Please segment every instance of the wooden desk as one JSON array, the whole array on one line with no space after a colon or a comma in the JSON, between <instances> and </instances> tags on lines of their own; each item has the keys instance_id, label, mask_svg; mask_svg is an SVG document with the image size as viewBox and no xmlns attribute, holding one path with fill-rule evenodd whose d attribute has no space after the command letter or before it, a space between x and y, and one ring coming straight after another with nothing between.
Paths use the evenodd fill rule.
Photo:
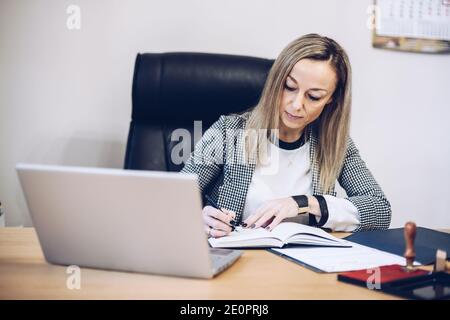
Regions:
<instances>
[{"instance_id":1,"label":"wooden desk","mask_svg":"<svg viewBox=\"0 0 450 320\"><path fill-rule=\"evenodd\" d=\"M0 228L0 299L395 299L395 297L344 283L338 282L336 274L318 274L264 250L249 250L229 269L212 280L202 280L108 271L81 268L81 289L68 290L66 286L67 275L65 267L46 264L34 228ZM342 237L346 235L341 233L336 235Z\"/></svg>"}]
</instances>

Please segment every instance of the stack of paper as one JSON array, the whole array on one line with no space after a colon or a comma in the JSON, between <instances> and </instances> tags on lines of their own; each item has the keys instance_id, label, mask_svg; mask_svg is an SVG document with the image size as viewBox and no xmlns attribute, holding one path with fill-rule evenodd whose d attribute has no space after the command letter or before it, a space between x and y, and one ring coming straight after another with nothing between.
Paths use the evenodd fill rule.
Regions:
<instances>
[{"instance_id":1,"label":"stack of paper","mask_svg":"<svg viewBox=\"0 0 450 320\"><path fill-rule=\"evenodd\" d=\"M398 264L405 265L405 258L403 257L347 241L351 247L342 248L318 247L303 247L280 249L270 249L278 254L316 271L323 272L340 272L374 268L386 265ZM415 265L420 265L421 263L416 262Z\"/></svg>"}]
</instances>

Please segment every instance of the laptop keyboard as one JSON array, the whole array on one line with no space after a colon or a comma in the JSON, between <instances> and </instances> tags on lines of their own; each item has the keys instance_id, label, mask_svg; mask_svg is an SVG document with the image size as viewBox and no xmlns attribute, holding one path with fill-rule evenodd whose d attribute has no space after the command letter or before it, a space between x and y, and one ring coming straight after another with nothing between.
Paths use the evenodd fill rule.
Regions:
<instances>
[{"instance_id":1,"label":"laptop keyboard","mask_svg":"<svg viewBox=\"0 0 450 320\"><path fill-rule=\"evenodd\" d=\"M213 266L218 266L222 263L220 262L223 261L223 257L221 256L217 256L219 255L212 254L211 257L212 262Z\"/></svg>"},{"instance_id":2,"label":"laptop keyboard","mask_svg":"<svg viewBox=\"0 0 450 320\"><path fill-rule=\"evenodd\" d=\"M233 253L235 253L235 250L223 249L218 249L210 248L210 258L211 256L212 265L214 269L217 273L220 272L227 267L233 262L235 261Z\"/></svg>"}]
</instances>

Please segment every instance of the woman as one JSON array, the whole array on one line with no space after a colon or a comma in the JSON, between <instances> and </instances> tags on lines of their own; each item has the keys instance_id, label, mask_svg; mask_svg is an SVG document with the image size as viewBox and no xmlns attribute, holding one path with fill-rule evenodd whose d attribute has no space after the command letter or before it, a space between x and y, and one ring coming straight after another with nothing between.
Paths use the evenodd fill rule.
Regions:
<instances>
[{"instance_id":1,"label":"woman","mask_svg":"<svg viewBox=\"0 0 450 320\"><path fill-rule=\"evenodd\" d=\"M351 70L349 60L343 48L333 40L316 34L309 34L294 40L280 54L271 68L258 104L250 111L240 115L221 116L206 132L187 161L182 172L197 174L202 195L208 195L221 211L210 205L205 206L202 213L207 235L211 237L221 237L230 233L236 223L248 228L264 227L271 230L282 221L289 220L338 231L354 231L389 228L391 216L390 205L384 194L365 164L349 135L351 96ZM347 198L337 198L334 190L336 179L347 193Z\"/></svg>"}]
</instances>

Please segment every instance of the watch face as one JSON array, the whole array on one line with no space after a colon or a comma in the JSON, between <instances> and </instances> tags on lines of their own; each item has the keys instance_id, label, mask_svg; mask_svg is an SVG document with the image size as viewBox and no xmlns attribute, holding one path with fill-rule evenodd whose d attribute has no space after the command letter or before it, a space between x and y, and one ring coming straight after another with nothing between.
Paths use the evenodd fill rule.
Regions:
<instances>
[{"instance_id":1,"label":"watch face","mask_svg":"<svg viewBox=\"0 0 450 320\"><path fill-rule=\"evenodd\" d=\"M307 213L309 211L309 207L299 207L298 213L300 214Z\"/></svg>"}]
</instances>

